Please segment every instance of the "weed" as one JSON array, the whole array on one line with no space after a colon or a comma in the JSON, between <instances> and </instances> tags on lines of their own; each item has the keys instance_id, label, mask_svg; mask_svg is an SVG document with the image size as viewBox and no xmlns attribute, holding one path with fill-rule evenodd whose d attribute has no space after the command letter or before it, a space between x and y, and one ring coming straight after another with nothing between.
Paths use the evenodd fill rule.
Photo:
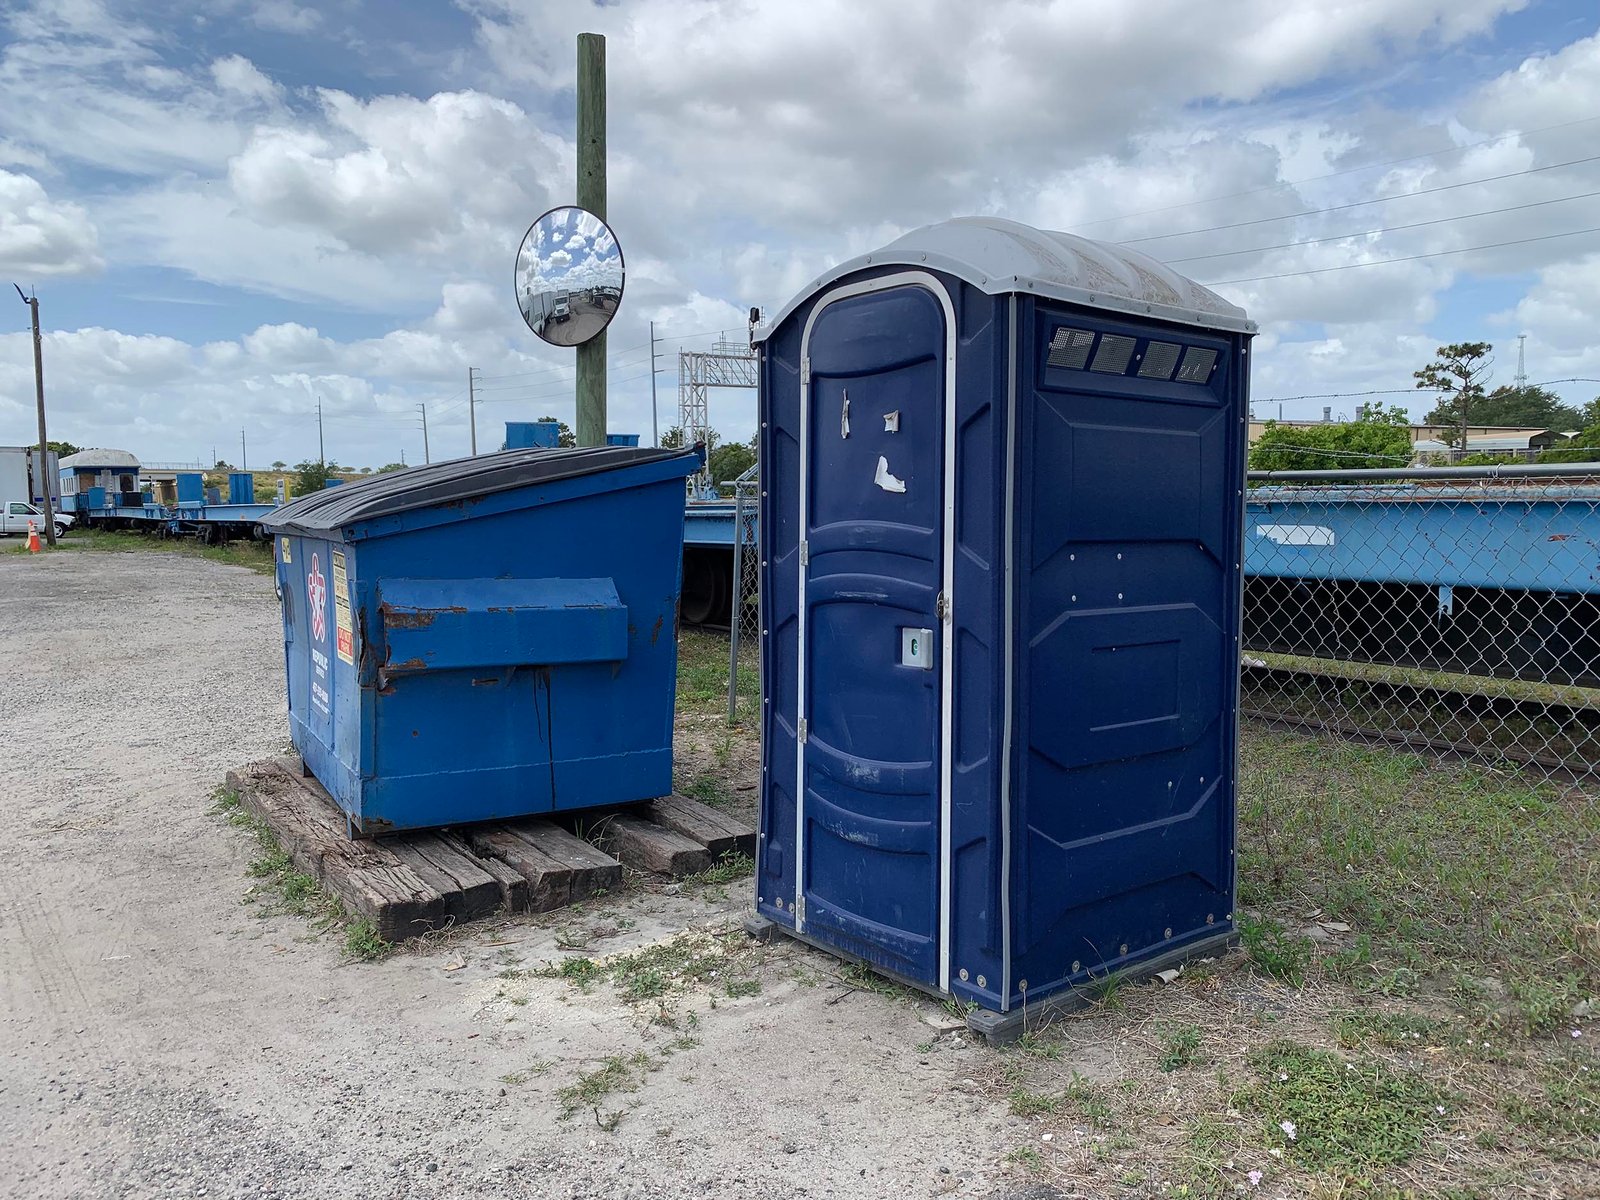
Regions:
<instances>
[{"instance_id":1,"label":"weed","mask_svg":"<svg viewBox=\"0 0 1600 1200\"><path fill-rule=\"evenodd\" d=\"M1526 977L1510 981L1509 991L1528 1033L1532 1035L1546 1034L1564 1024L1571 1007L1581 993L1575 979L1545 979L1534 977Z\"/></svg>"},{"instance_id":2,"label":"weed","mask_svg":"<svg viewBox=\"0 0 1600 1200\"><path fill-rule=\"evenodd\" d=\"M1169 1026L1163 1033L1160 1053L1156 1062L1162 1071L1169 1072L1188 1067L1195 1063L1202 1038L1201 1030L1194 1024Z\"/></svg>"},{"instance_id":3,"label":"weed","mask_svg":"<svg viewBox=\"0 0 1600 1200\"><path fill-rule=\"evenodd\" d=\"M1297 987L1303 984L1314 944L1308 937L1291 934L1279 923L1269 918L1257 919L1245 916L1239 922L1241 940L1251 961L1265 973Z\"/></svg>"},{"instance_id":4,"label":"weed","mask_svg":"<svg viewBox=\"0 0 1600 1200\"><path fill-rule=\"evenodd\" d=\"M749 877L754 873L755 865L752 859L742 854L734 853L723 857L705 870L686 877L682 881L683 885L691 886L728 884Z\"/></svg>"},{"instance_id":5,"label":"weed","mask_svg":"<svg viewBox=\"0 0 1600 1200\"><path fill-rule=\"evenodd\" d=\"M582 991L587 991L604 973L603 969L591 959L584 957L570 957L531 972L515 973L519 975L532 975L544 978L560 978ZM502 972L502 977L516 977L510 973Z\"/></svg>"},{"instance_id":6,"label":"weed","mask_svg":"<svg viewBox=\"0 0 1600 1200\"><path fill-rule=\"evenodd\" d=\"M1059 1111L1064 1101L1061 1095L1034 1092L1020 1086L1013 1089L1009 1095L1010 1111L1012 1115L1026 1118Z\"/></svg>"},{"instance_id":7,"label":"weed","mask_svg":"<svg viewBox=\"0 0 1600 1200\"><path fill-rule=\"evenodd\" d=\"M1600 1138L1600 1058L1592 1054L1575 1054L1544 1069L1541 1095L1536 1098L1513 1097L1502 1102L1502 1109L1511 1121L1522 1130L1534 1134L1549 1148L1566 1157L1592 1155L1595 1142Z\"/></svg>"},{"instance_id":8,"label":"weed","mask_svg":"<svg viewBox=\"0 0 1600 1200\"><path fill-rule=\"evenodd\" d=\"M1033 1172L1041 1170L1044 1164L1043 1159L1037 1149L1029 1146L1015 1148L1006 1155L1007 1161L1020 1165L1028 1171Z\"/></svg>"},{"instance_id":9,"label":"weed","mask_svg":"<svg viewBox=\"0 0 1600 1200\"><path fill-rule=\"evenodd\" d=\"M1013 1050L1033 1057L1051 1060L1059 1060L1064 1052L1060 1041L1046 1038L1036 1031L1031 1031L1023 1034L1014 1045Z\"/></svg>"},{"instance_id":10,"label":"weed","mask_svg":"<svg viewBox=\"0 0 1600 1200\"><path fill-rule=\"evenodd\" d=\"M1253 1110L1265 1118L1268 1143L1307 1168L1358 1170L1407 1163L1437 1128L1455 1100L1414 1072L1399 1073L1375 1061L1352 1062L1330 1052L1308 1048L1286 1041L1274 1041L1249 1056L1260 1081L1234 1095L1235 1106Z\"/></svg>"},{"instance_id":11,"label":"weed","mask_svg":"<svg viewBox=\"0 0 1600 1200\"><path fill-rule=\"evenodd\" d=\"M860 963L847 963L840 972L840 979L852 988L896 999L909 999L913 995L907 988Z\"/></svg>"},{"instance_id":12,"label":"weed","mask_svg":"<svg viewBox=\"0 0 1600 1200\"><path fill-rule=\"evenodd\" d=\"M742 998L759 994L761 990L761 982L753 977L748 979L731 980L727 983L726 988L727 995L731 998Z\"/></svg>"},{"instance_id":13,"label":"weed","mask_svg":"<svg viewBox=\"0 0 1600 1200\"><path fill-rule=\"evenodd\" d=\"M606 1058L596 1070L580 1075L575 1082L557 1090L561 1117L568 1118L586 1108L594 1109L602 1128L613 1129L620 1114L612 1114L609 1126L598 1113L599 1102L616 1092L635 1092L641 1084L645 1071L653 1066L653 1060L641 1050L629 1055L613 1055Z\"/></svg>"},{"instance_id":14,"label":"weed","mask_svg":"<svg viewBox=\"0 0 1600 1200\"><path fill-rule=\"evenodd\" d=\"M384 957L393 949L393 945L381 936L372 922L366 918L360 918L350 922L346 930L345 953L351 958L363 961L371 961Z\"/></svg>"}]
</instances>

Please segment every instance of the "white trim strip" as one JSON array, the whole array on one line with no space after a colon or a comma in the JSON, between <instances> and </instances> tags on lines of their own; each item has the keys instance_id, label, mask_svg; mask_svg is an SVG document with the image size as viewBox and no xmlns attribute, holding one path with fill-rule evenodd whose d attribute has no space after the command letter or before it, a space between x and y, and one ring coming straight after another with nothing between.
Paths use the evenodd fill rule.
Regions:
<instances>
[{"instance_id":1,"label":"white trim strip","mask_svg":"<svg viewBox=\"0 0 1600 1200\"><path fill-rule=\"evenodd\" d=\"M1011 807L1011 763L1013 736L1014 640L1014 557L1018 346L1021 335L1017 327L1018 298L1013 294L1009 299L1006 335L1008 343L1006 447L1004 473L1003 615L1002 724L1000 775L1000 811L1001 863L999 908L1002 925L1001 1011L1008 1011L1012 984L1012 937L1010 888L1012 861Z\"/></svg>"},{"instance_id":2,"label":"white trim strip","mask_svg":"<svg viewBox=\"0 0 1600 1200\"><path fill-rule=\"evenodd\" d=\"M953 688L954 677L953 640L956 431L955 383L956 319L951 297L936 277L926 271L907 271L843 286L827 292L809 314L801 337L801 362L809 361L811 332L819 316L830 304L851 297L906 286L921 286L940 302L945 320L945 371L943 541L942 588L947 601L942 622L939 887L940 891L938 988L949 992L950 964L951 843ZM795 924L797 932L804 932L805 848L805 757L803 745L796 744ZM802 541L809 533L809 448L811 429L811 382L808 372L801 387L799 524ZM806 600L808 564L799 569L797 632L798 640L796 721L808 718L806 682Z\"/></svg>"}]
</instances>

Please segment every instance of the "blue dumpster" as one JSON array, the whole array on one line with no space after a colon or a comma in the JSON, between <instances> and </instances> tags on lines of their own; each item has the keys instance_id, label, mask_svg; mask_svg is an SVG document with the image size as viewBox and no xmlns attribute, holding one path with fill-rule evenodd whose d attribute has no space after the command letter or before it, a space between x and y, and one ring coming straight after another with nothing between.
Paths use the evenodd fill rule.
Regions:
<instances>
[{"instance_id":1,"label":"blue dumpster","mask_svg":"<svg viewBox=\"0 0 1600 1200\"><path fill-rule=\"evenodd\" d=\"M560 425L555 421L509 421L505 423L506 433L505 449L544 448L557 448L559 444Z\"/></svg>"},{"instance_id":2,"label":"blue dumpster","mask_svg":"<svg viewBox=\"0 0 1600 1200\"><path fill-rule=\"evenodd\" d=\"M517 450L417 467L306 495L275 511L262 522L273 532L284 625L291 734L307 766L347 814L353 834L369 834L631 802L670 793L684 479L701 463L699 452L605 447L579 450Z\"/></svg>"},{"instance_id":3,"label":"blue dumpster","mask_svg":"<svg viewBox=\"0 0 1600 1200\"><path fill-rule=\"evenodd\" d=\"M997 220L966 219L923 228L817 279L760 332L763 773L758 911L790 932L927 989L1003 1014L1121 971L1138 971L1222 945L1233 931L1236 731L1248 344L1254 328L1239 308L1137 252Z\"/></svg>"}]
</instances>

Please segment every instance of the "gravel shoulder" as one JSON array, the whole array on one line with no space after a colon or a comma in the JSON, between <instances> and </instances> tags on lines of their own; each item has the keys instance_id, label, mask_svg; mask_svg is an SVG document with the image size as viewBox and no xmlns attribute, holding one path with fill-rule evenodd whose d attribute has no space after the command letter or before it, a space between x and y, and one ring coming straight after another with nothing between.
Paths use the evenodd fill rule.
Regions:
<instances>
[{"instance_id":1,"label":"gravel shoulder","mask_svg":"<svg viewBox=\"0 0 1600 1200\"><path fill-rule=\"evenodd\" d=\"M580 1197L996 1195L1019 1120L969 1081L989 1056L962 1036L936 1033L937 1006L857 987L832 960L789 944L758 950L732 935L745 885L622 895L573 912L489 923L368 965L347 960L339 938L259 903L247 871L255 840L217 815L212 793L228 768L286 747L280 627L269 577L177 554L109 552L0 557L0 717L9 759L0 790L0 1194L34 1197L230 1196L445 1197L479 1194ZM632 977L579 986L538 970L574 947L598 960L661 943L687 928L722 949L740 988L715 968L640 1000Z\"/></svg>"}]
</instances>

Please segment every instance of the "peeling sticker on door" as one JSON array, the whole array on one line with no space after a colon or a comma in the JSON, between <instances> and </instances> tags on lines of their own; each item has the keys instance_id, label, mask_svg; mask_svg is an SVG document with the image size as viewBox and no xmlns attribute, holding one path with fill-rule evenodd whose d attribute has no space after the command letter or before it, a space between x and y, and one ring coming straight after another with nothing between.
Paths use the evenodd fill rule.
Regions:
<instances>
[{"instance_id":1,"label":"peeling sticker on door","mask_svg":"<svg viewBox=\"0 0 1600 1200\"><path fill-rule=\"evenodd\" d=\"M879 456L874 482L879 487L886 492L895 493L906 493L906 483L889 472L886 456Z\"/></svg>"},{"instance_id":2,"label":"peeling sticker on door","mask_svg":"<svg viewBox=\"0 0 1600 1200\"><path fill-rule=\"evenodd\" d=\"M353 629L347 577L345 554L335 550L331 555L336 627L336 651L339 659L348 664L354 664L353 647Z\"/></svg>"},{"instance_id":3,"label":"peeling sticker on door","mask_svg":"<svg viewBox=\"0 0 1600 1200\"><path fill-rule=\"evenodd\" d=\"M848 439L850 434L848 389L844 389L841 411L841 439Z\"/></svg>"},{"instance_id":4,"label":"peeling sticker on door","mask_svg":"<svg viewBox=\"0 0 1600 1200\"><path fill-rule=\"evenodd\" d=\"M884 432L898 432L900 427L900 410L895 410L883 415L884 427Z\"/></svg>"}]
</instances>

